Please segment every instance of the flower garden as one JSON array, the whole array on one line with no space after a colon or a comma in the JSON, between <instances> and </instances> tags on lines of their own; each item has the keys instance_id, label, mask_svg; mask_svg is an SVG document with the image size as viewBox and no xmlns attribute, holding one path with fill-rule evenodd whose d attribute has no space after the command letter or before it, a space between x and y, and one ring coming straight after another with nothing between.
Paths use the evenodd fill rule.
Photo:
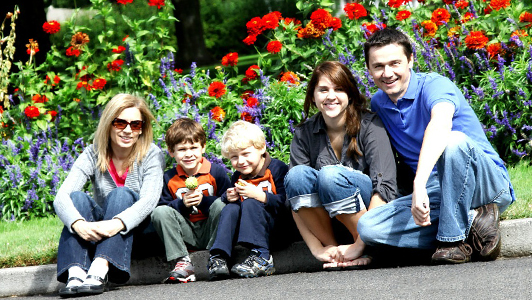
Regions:
<instances>
[{"instance_id":1,"label":"flower garden","mask_svg":"<svg viewBox=\"0 0 532 300\"><path fill-rule=\"evenodd\" d=\"M218 145L223 132L234 121L242 119L259 124L267 134L268 152L287 163L293 129L302 118L302 107L307 81L314 66L322 60L337 60L347 65L354 74L362 93L369 97L377 90L365 67L363 43L372 33L385 27L397 28L409 35L414 45L414 68L416 72L436 72L447 76L459 86L482 122L487 136L507 163L512 164L524 159L529 160L532 150L532 36L532 2L512 0L418 0L416 4L408 0L370 1L366 0L350 3L334 12L331 0L293 1L301 13L297 16L284 16L282 12L274 11L262 16L251 16L246 25L248 36L237 37L245 44L256 49L259 59L252 65L240 66L238 52L227 53L216 67L202 68L192 64L189 70L176 69L175 62L179 59L172 44L169 30L173 25L172 2L163 0L92 0L91 10L97 11L93 19L103 24L104 30L97 32L86 26L78 25L75 19L61 23L51 20L43 24L42 29L49 34L53 44L45 62L37 65L32 57L39 51L38 41L28 40L26 62L12 62L17 19L24 14L16 8L5 17L1 26L8 28L9 35L1 35L0 64L1 137L0 154L0 204L2 220L20 220L53 214L52 202L56 191L79 153L90 143L103 106L115 93L124 92L139 94L146 99L157 118L155 126L155 143L164 149L164 133L173 121L180 117L187 116L202 123L208 135L207 158L213 163L224 165ZM133 19L126 14L128 5L143 5L150 17L143 19ZM126 34L114 29L118 19L126 26ZM174 164L168 156L167 166ZM12 68L13 64L19 68L15 73Z\"/></svg>"}]
</instances>

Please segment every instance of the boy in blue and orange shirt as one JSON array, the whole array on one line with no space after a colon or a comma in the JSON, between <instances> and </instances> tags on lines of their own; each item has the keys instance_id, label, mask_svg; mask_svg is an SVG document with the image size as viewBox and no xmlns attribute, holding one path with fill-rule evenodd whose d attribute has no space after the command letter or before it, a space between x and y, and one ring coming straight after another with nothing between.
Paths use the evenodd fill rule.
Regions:
<instances>
[{"instance_id":1,"label":"boy in blue and orange shirt","mask_svg":"<svg viewBox=\"0 0 532 300\"><path fill-rule=\"evenodd\" d=\"M167 131L165 139L169 154L177 161L177 167L167 170L164 174L164 185L159 203L151 215L153 225L165 245L166 257L168 261L177 259L177 263L166 279L166 283L195 281L194 269L188 253L187 246L196 250L209 249L213 244L221 211L225 205L220 199L230 185L228 176L224 168L216 164L212 164L204 157L206 141L206 134L200 124L188 118L181 118L174 122ZM186 180L196 183L187 187Z\"/></svg>"},{"instance_id":2,"label":"boy in blue and orange shirt","mask_svg":"<svg viewBox=\"0 0 532 300\"><path fill-rule=\"evenodd\" d=\"M210 256L208 264L209 278L213 280L231 276L226 262L231 258L233 248L236 243L251 249L251 253L245 261L232 267L231 272L242 277L253 277L269 275L275 272L272 256L270 254L270 235L278 216L286 209L285 202L286 198L284 186L284 179L289 167L284 163L276 159L272 159L266 150L265 135L257 125L244 121L237 121L227 130L222 139L222 155L230 160L235 171L231 179L231 186L222 196L222 200L226 205L223 209L220 217L216 239L210 250Z\"/></svg>"}]
</instances>

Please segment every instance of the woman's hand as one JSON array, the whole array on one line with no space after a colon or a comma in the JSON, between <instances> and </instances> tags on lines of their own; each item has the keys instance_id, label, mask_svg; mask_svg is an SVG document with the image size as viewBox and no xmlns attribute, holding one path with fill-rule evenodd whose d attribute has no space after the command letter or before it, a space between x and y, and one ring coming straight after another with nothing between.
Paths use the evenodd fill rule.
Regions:
<instances>
[{"instance_id":1,"label":"woman's hand","mask_svg":"<svg viewBox=\"0 0 532 300\"><path fill-rule=\"evenodd\" d=\"M203 196L203 194L198 190L194 190L186 193L183 197L183 202L186 207L197 206L201 203Z\"/></svg>"},{"instance_id":2,"label":"woman's hand","mask_svg":"<svg viewBox=\"0 0 532 300\"><path fill-rule=\"evenodd\" d=\"M84 220L76 220L72 225L72 229L83 239L87 241L94 242L100 241L104 236L101 235L99 231L98 225L94 222L88 222Z\"/></svg>"},{"instance_id":3,"label":"woman's hand","mask_svg":"<svg viewBox=\"0 0 532 300\"><path fill-rule=\"evenodd\" d=\"M239 200L240 199L240 195L238 193L235 188L229 188L226 190L227 196L227 201L230 202L235 202Z\"/></svg>"},{"instance_id":4,"label":"woman's hand","mask_svg":"<svg viewBox=\"0 0 532 300\"><path fill-rule=\"evenodd\" d=\"M235 189L239 195L244 197L247 198L251 198L255 199L260 202L265 203L266 203L267 200L265 192L261 188L254 185L243 180L239 179L235 185Z\"/></svg>"},{"instance_id":5,"label":"woman's hand","mask_svg":"<svg viewBox=\"0 0 532 300\"><path fill-rule=\"evenodd\" d=\"M96 222L95 223L97 226L97 230L100 235L100 236L108 238L113 236L125 229L125 226L121 220L117 218L114 219Z\"/></svg>"}]
</instances>

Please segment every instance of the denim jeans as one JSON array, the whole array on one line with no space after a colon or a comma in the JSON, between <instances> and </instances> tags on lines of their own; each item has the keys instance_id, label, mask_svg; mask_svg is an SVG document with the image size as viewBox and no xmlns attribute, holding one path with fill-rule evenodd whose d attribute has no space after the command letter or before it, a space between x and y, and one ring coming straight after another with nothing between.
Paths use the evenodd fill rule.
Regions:
<instances>
[{"instance_id":1,"label":"denim jeans","mask_svg":"<svg viewBox=\"0 0 532 300\"><path fill-rule=\"evenodd\" d=\"M348 168L341 165L331 165L323 167L319 171L307 166L299 165L292 168L285 177L285 188L288 199L293 210L297 212L302 207L324 207L332 218L340 214L351 214L366 209L369 205L371 199L372 187L371 179L366 175L359 171Z\"/></svg>"},{"instance_id":2,"label":"denim jeans","mask_svg":"<svg viewBox=\"0 0 532 300\"><path fill-rule=\"evenodd\" d=\"M382 244L406 248L435 249L437 241L450 242L465 240L469 232L473 220L476 215L474 209L490 203L496 203L502 213L514 200L511 190L511 185L506 172L501 169L479 149L470 138L463 134L447 146L437 163L437 171L433 172L429 178L426 187L430 203L430 211L431 225L424 227L416 225L411 214L412 195L401 197L385 205L370 210L360 218L358 225L358 231L363 241L368 245L377 246Z\"/></svg>"},{"instance_id":3,"label":"denim jeans","mask_svg":"<svg viewBox=\"0 0 532 300\"><path fill-rule=\"evenodd\" d=\"M71 233L65 226L60 237L58 250L57 277L58 281L66 282L68 275L68 269L74 266L78 266L87 272L94 258L99 257L106 259L109 263L109 280L116 283L126 283L130 276L129 270L130 266L134 230L130 231L124 235L119 233L109 238L105 238L97 242L90 242L84 240L76 234ZM87 222L92 222L106 220L110 220L118 214L134 204L139 198L138 194L125 187L119 187L110 192L106 198L104 207L100 207L92 198L85 193L79 191L73 192L70 196L75 207Z\"/></svg>"}]
</instances>

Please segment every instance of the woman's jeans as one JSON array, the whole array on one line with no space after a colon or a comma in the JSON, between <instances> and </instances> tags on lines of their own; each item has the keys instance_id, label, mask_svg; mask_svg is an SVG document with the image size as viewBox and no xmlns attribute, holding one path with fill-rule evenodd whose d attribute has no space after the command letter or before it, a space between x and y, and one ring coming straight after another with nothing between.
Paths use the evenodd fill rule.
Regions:
<instances>
[{"instance_id":1,"label":"woman's jeans","mask_svg":"<svg viewBox=\"0 0 532 300\"><path fill-rule=\"evenodd\" d=\"M130 276L130 266L134 229L125 234L118 233L110 238L105 238L97 242L93 242L85 241L75 233L71 233L66 227L64 227L60 238L58 250L57 275L58 282L66 282L68 275L68 269L76 265L86 271L90 268L91 262L98 257L105 259L109 262L109 280L116 283L126 283ZM92 198L85 193L79 191L73 192L70 196L75 207L87 222L93 222L105 220L110 220L118 214L134 204L139 198L138 194L125 187L119 187L110 192L106 198L104 206L100 207Z\"/></svg>"},{"instance_id":2,"label":"woman's jeans","mask_svg":"<svg viewBox=\"0 0 532 300\"><path fill-rule=\"evenodd\" d=\"M292 209L296 212L302 207L311 208L322 207L328 212L330 217L332 218L340 214L352 214L368 208L371 199L372 185L371 179L366 175L359 171L348 168L341 165L332 165L323 167L318 171L311 167L302 165L299 165L292 168L285 177L285 190Z\"/></svg>"},{"instance_id":3,"label":"woman's jeans","mask_svg":"<svg viewBox=\"0 0 532 300\"><path fill-rule=\"evenodd\" d=\"M387 245L399 247L425 249L435 249L437 241L450 242L465 240L467 236L476 213L474 209L487 204L496 203L502 213L514 200L508 175L480 150L470 138L464 135L448 145L437 163L437 172L432 173L427 183L426 188L430 203L430 213L431 225L423 227L416 225L411 214L412 195L401 197L385 205L372 209L362 216L358 224L358 231L362 240L367 244L372 246Z\"/></svg>"}]
</instances>

